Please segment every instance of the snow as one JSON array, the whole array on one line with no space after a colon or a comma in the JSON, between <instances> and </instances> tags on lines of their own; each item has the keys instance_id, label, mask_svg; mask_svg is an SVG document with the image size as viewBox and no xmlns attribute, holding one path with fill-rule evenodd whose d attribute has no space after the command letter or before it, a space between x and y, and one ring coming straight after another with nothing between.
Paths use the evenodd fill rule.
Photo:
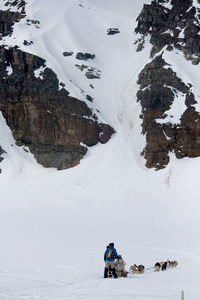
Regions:
<instances>
[{"instance_id":1,"label":"snow","mask_svg":"<svg viewBox=\"0 0 200 300\"><path fill-rule=\"evenodd\" d=\"M176 92L174 101L173 102L169 110L167 111L166 112L166 117L163 119L157 119L156 122L161 124L164 123L176 124L180 124L180 119L187 107L185 104L185 97L186 95L180 92ZM173 90L173 87L170 88Z\"/></svg>"},{"instance_id":2,"label":"snow","mask_svg":"<svg viewBox=\"0 0 200 300\"><path fill-rule=\"evenodd\" d=\"M200 159L185 158L178 161L171 152L169 165L163 170L147 169L141 153L145 145L145 136L141 136L140 104L136 102L137 78L144 65L150 61L149 55L151 47L147 37L144 50L136 53L134 28L136 24L136 19L144 3L148 4L151 1L56 0L29 0L26 7L27 17L15 25L13 35L0 41L8 45L18 44L21 49L40 56L46 60L46 65L55 71L60 81L64 82L71 95L76 96L85 101L83 91L94 99L93 103L87 101L88 105L95 110L101 120L113 126L116 132L106 145L99 144L89 149L87 154L77 167L62 171L44 168L38 165L28 149L17 146L1 113L0 116L0 145L6 152L0 166L2 172L0 176L0 234L1 238L0 257L0 299L5 300L25 300L97 299L173 300L181 298L181 291L185 291L185 300L199 300L200 234L200 212L199 191ZM103 279L104 262L103 257L106 245L114 241L118 254L122 255L127 265L127 270L131 264L143 264L147 268L144 274L130 275L126 278L110 279ZM197 100L199 95L199 66L193 66L179 53L165 52L164 57L185 83L191 83ZM81 63L75 58L76 52L85 52L95 54L95 59L84 63L101 70L101 79L88 80L74 64ZM179 262L178 267L154 274L153 267L157 261L164 261L168 258ZM121 33L112 36L107 35L107 28L117 27ZM180 107L173 105L174 120L180 117ZM38 20L40 25L27 25L27 20ZM72 51L73 55L69 57L62 56L64 51ZM23 46L23 40L34 41L30 46Z\"/></svg>"}]
</instances>

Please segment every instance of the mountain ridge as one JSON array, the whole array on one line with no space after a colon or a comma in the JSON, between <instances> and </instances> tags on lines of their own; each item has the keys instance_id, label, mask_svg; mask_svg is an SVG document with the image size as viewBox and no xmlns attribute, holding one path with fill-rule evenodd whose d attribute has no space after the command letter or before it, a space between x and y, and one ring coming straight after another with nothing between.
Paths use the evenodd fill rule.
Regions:
<instances>
[{"instance_id":1,"label":"mountain ridge","mask_svg":"<svg viewBox=\"0 0 200 300\"><path fill-rule=\"evenodd\" d=\"M196 157L200 156L199 133L199 114L196 108L198 94L194 95L192 83L185 83L173 70L173 66L164 58L166 52L180 51L184 53L185 58L193 64L198 65L198 45L199 38L198 34L199 22L199 2L187 1L179 10L180 2L175 1L152 1L144 5L136 20L137 26L131 30L136 32L136 39L131 49L136 49L136 53L143 52L148 35L150 39L151 50L144 66L142 66L134 85L133 99L141 103L141 111L140 115L142 130L138 134L146 135L146 144L141 145L140 154L144 156L146 167L158 170L166 167L169 162L169 153L174 152L177 158L190 157ZM117 62L115 68L110 60L111 56L106 58L105 53L102 52L103 56L101 63L109 62L108 66L103 65L100 68L100 57L94 51L88 52L82 52L77 49L75 53L73 48L63 49L62 55L71 65L72 74L76 76L76 83L68 77L69 81L79 92L79 100L84 101L92 112L93 117L89 121L85 119L83 124L77 125L81 115L77 115L78 119L73 121L69 119L62 129L57 117L62 111L56 112L56 105L53 109L55 116L50 120L50 106L45 108L47 118L52 125L51 130L45 133L44 128L48 125L42 125L43 131L38 127L36 134L30 130L39 126L40 121L34 121L30 115L37 116L35 112L26 112L29 116L26 120L29 132L22 132L24 119L21 120L21 124L14 124L12 114L9 119L6 106L1 108L8 124L12 128L15 138L22 144L28 146L38 161L47 167L55 167L62 169L77 165L87 151L87 146L92 146L99 142L107 143L113 133L119 129L120 123L120 113L116 111L119 123L112 124L112 120L109 116L106 121L101 107L101 97L110 97L111 103L109 110L114 110L113 100L115 84L112 79L117 71ZM39 33L43 26L42 21L25 16L26 5L25 1L11 1L5 3L5 7L17 8L16 13L8 10L1 12L13 15L13 20L6 26L2 26L2 47L8 47L4 44L9 41L16 43L17 38L12 33L14 23L24 17L23 28L32 27L31 31ZM54 99L61 97L65 89L66 84L57 79L52 79L54 71L50 71L49 62L45 60L38 68L37 82L41 81L46 84L45 93L53 86L59 90ZM182 117L179 122L174 123L172 113L169 122L169 114L168 114L176 98L182 98L185 94L185 100L186 110L182 112ZM37 39L33 41L29 39L24 40L22 46L23 34L21 34L20 48L11 51L18 52L35 48ZM84 12L92 16L91 11L95 13L95 6L91 6L86 2L77 1L77 11ZM124 29L119 28L118 33L106 40L107 46L118 55L118 49L110 45L112 37L119 47L120 35L124 35ZM2 60L4 60L3 86L5 86L5 70L7 69L7 77L13 77L11 62L2 54ZM56 141L55 136L64 131L68 138L65 142L58 142L58 150L56 150ZM89 127L89 122L93 122L94 128L93 132L88 129L81 131L81 127ZM104 87L106 80L106 71L112 88ZM26 74L31 68L26 61L24 70ZM15 45L10 48L0 51L5 53L19 46ZM119 109L125 110L125 103L119 103ZM55 133L49 138L50 144L47 138L51 131ZM68 8L72 9L73 5L69 1ZM101 38L105 39L106 29L103 36L101 31ZM117 20L115 26L109 27L118 29ZM108 20L104 21L109 30ZM21 128L21 133L17 132L16 128ZM66 91L66 99L70 99L67 95L69 91ZM109 10L104 16L109 17ZM113 96L108 94L111 90L113 92ZM55 132L54 127L58 127L56 134ZM3 28L8 28L8 31L3 31ZM23 57L20 63L23 67ZM33 143L31 136L35 136ZM45 141L42 147L41 140ZM81 140L78 136L85 137ZM46 79L43 81L43 73ZM33 85L33 79L29 84ZM31 90L27 93L31 96ZM98 126L98 118L101 118ZM24 87L20 92L22 95ZM39 141L39 136L43 136ZM94 140L89 142L89 138ZM58 156L62 157L59 161ZM42 103L43 99L38 101Z\"/></svg>"}]
</instances>

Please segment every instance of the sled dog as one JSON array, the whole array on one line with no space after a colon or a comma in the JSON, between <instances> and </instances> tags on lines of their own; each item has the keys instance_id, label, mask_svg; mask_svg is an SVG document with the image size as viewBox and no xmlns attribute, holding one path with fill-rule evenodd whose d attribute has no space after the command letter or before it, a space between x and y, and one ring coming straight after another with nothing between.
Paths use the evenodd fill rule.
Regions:
<instances>
[{"instance_id":1,"label":"sled dog","mask_svg":"<svg viewBox=\"0 0 200 300\"><path fill-rule=\"evenodd\" d=\"M136 265L131 265L129 271L130 274L134 274L137 273L137 269Z\"/></svg>"},{"instance_id":2,"label":"sled dog","mask_svg":"<svg viewBox=\"0 0 200 300\"><path fill-rule=\"evenodd\" d=\"M162 271L166 270L167 266L167 262L164 262L162 266Z\"/></svg>"},{"instance_id":3,"label":"sled dog","mask_svg":"<svg viewBox=\"0 0 200 300\"><path fill-rule=\"evenodd\" d=\"M171 269L172 267L176 267L178 264L178 262L176 261L171 261L170 264Z\"/></svg>"},{"instance_id":4,"label":"sled dog","mask_svg":"<svg viewBox=\"0 0 200 300\"><path fill-rule=\"evenodd\" d=\"M154 266L154 272L160 271L161 265L158 261Z\"/></svg>"}]
</instances>

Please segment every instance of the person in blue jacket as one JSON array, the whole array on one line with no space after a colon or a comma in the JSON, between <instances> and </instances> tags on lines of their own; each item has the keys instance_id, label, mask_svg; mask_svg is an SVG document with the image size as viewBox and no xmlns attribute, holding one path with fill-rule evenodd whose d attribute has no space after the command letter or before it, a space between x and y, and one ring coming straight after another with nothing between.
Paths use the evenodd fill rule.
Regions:
<instances>
[{"instance_id":1,"label":"person in blue jacket","mask_svg":"<svg viewBox=\"0 0 200 300\"><path fill-rule=\"evenodd\" d=\"M106 278L108 277L108 273L109 267L113 270L112 271L114 278L116 278L118 277L116 273L115 266L115 262L114 262L115 260L118 256L116 249L114 247L114 243L110 243L106 250L104 254L105 265L104 274L104 278Z\"/></svg>"}]
</instances>

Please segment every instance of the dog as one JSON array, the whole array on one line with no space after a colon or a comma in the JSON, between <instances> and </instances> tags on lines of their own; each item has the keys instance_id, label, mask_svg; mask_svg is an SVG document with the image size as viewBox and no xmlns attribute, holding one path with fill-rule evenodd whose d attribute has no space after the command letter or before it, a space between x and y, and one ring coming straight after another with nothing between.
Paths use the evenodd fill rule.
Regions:
<instances>
[{"instance_id":1,"label":"dog","mask_svg":"<svg viewBox=\"0 0 200 300\"><path fill-rule=\"evenodd\" d=\"M138 270L137 271L137 266L135 265L131 265L129 271L130 274L136 274Z\"/></svg>"},{"instance_id":2,"label":"dog","mask_svg":"<svg viewBox=\"0 0 200 300\"><path fill-rule=\"evenodd\" d=\"M138 265L138 267L135 263L134 265L130 266L129 273L134 274L140 274L144 273L144 269L146 268L142 265Z\"/></svg>"},{"instance_id":3,"label":"dog","mask_svg":"<svg viewBox=\"0 0 200 300\"><path fill-rule=\"evenodd\" d=\"M137 270L138 268L137 273L140 274L144 273L145 266L141 265L139 265L138 267L137 265Z\"/></svg>"},{"instance_id":4,"label":"dog","mask_svg":"<svg viewBox=\"0 0 200 300\"><path fill-rule=\"evenodd\" d=\"M170 264L171 269L172 267L176 267L178 264L178 262L176 261L171 261Z\"/></svg>"},{"instance_id":5,"label":"dog","mask_svg":"<svg viewBox=\"0 0 200 300\"><path fill-rule=\"evenodd\" d=\"M171 268L170 267L171 262L169 261L169 257L167 260L167 268Z\"/></svg>"},{"instance_id":6,"label":"dog","mask_svg":"<svg viewBox=\"0 0 200 300\"><path fill-rule=\"evenodd\" d=\"M154 272L160 271L161 265L158 261L154 266Z\"/></svg>"},{"instance_id":7,"label":"dog","mask_svg":"<svg viewBox=\"0 0 200 300\"><path fill-rule=\"evenodd\" d=\"M162 266L162 271L166 270L167 266L167 262L164 262Z\"/></svg>"}]
</instances>

